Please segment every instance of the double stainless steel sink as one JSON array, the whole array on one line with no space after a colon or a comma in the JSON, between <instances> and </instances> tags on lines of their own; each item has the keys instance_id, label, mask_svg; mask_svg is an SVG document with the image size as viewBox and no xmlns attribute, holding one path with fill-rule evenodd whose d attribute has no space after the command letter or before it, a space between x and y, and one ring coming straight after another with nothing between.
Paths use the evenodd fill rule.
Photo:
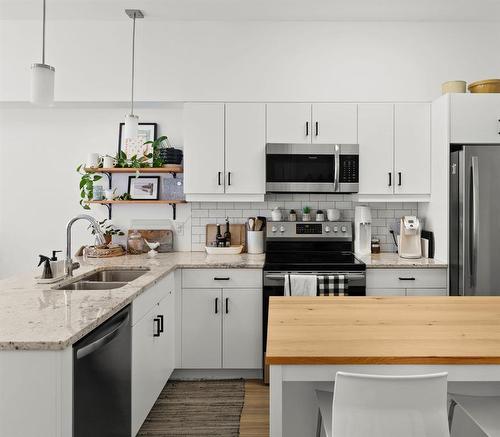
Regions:
<instances>
[{"instance_id":1,"label":"double stainless steel sink","mask_svg":"<svg viewBox=\"0 0 500 437\"><path fill-rule=\"evenodd\" d=\"M149 271L149 269L138 267L139 268L121 269L111 268L89 273L74 281L54 287L57 290L107 290L120 288L140 277Z\"/></svg>"}]
</instances>

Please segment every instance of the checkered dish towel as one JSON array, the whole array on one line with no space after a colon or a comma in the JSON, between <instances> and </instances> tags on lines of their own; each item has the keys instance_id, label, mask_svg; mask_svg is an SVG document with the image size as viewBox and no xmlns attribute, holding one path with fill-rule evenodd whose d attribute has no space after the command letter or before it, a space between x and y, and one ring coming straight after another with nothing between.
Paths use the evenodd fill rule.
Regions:
<instances>
[{"instance_id":1,"label":"checkered dish towel","mask_svg":"<svg viewBox=\"0 0 500 437\"><path fill-rule=\"evenodd\" d=\"M348 289L348 278L344 275L324 275L320 276L317 276L317 296L344 296Z\"/></svg>"}]
</instances>

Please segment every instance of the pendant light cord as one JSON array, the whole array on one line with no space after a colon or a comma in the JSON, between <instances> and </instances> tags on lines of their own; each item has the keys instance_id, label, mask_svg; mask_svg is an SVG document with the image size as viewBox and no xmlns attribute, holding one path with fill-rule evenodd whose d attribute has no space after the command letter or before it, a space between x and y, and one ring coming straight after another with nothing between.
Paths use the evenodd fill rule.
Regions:
<instances>
[{"instance_id":1,"label":"pendant light cord","mask_svg":"<svg viewBox=\"0 0 500 437\"><path fill-rule=\"evenodd\" d=\"M46 12L46 0L43 0L43 27L42 34L43 32L42 39L42 64L45 64L45 32Z\"/></svg>"},{"instance_id":2,"label":"pendant light cord","mask_svg":"<svg viewBox=\"0 0 500 437\"><path fill-rule=\"evenodd\" d=\"M133 22L133 27L132 48L132 64L131 79L132 77L131 86L131 115L135 114L134 113L134 87L135 65L135 40L136 18L136 14L134 11Z\"/></svg>"}]
</instances>

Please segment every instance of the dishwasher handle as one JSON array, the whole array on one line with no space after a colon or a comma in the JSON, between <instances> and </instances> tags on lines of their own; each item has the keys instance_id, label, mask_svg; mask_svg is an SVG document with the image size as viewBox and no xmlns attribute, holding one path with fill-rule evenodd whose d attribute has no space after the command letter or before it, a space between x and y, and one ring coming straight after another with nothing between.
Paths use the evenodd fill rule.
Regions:
<instances>
[{"instance_id":1,"label":"dishwasher handle","mask_svg":"<svg viewBox=\"0 0 500 437\"><path fill-rule=\"evenodd\" d=\"M125 316L117 322L112 324L110 328L99 338L91 343L78 349L77 348L76 357L77 359L81 359L90 354L94 352L108 344L115 338L118 336L122 328L129 323L129 312L127 312Z\"/></svg>"}]
</instances>

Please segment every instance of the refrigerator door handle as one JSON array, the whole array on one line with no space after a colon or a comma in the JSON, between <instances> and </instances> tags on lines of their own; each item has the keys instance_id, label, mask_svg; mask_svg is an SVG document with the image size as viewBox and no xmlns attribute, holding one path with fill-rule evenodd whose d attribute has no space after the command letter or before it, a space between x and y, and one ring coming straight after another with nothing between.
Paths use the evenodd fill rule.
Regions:
<instances>
[{"instance_id":1,"label":"refrigerator door handle","mask_svg":"<svg viewBox=\"0 0 500 437\"><path fill-rule=\"evenodd\" d=\"M477 283L477 272L478 250L479 228L479 164L477 155L471 158L471 187L470 191L471 199L470 205L471 205L470 211L471 219L470 217L471 227L469 235L470 239L471 256L469 257L470 267L470 284L472 288L475 288Z\"/></svg>"}]
</instances>

